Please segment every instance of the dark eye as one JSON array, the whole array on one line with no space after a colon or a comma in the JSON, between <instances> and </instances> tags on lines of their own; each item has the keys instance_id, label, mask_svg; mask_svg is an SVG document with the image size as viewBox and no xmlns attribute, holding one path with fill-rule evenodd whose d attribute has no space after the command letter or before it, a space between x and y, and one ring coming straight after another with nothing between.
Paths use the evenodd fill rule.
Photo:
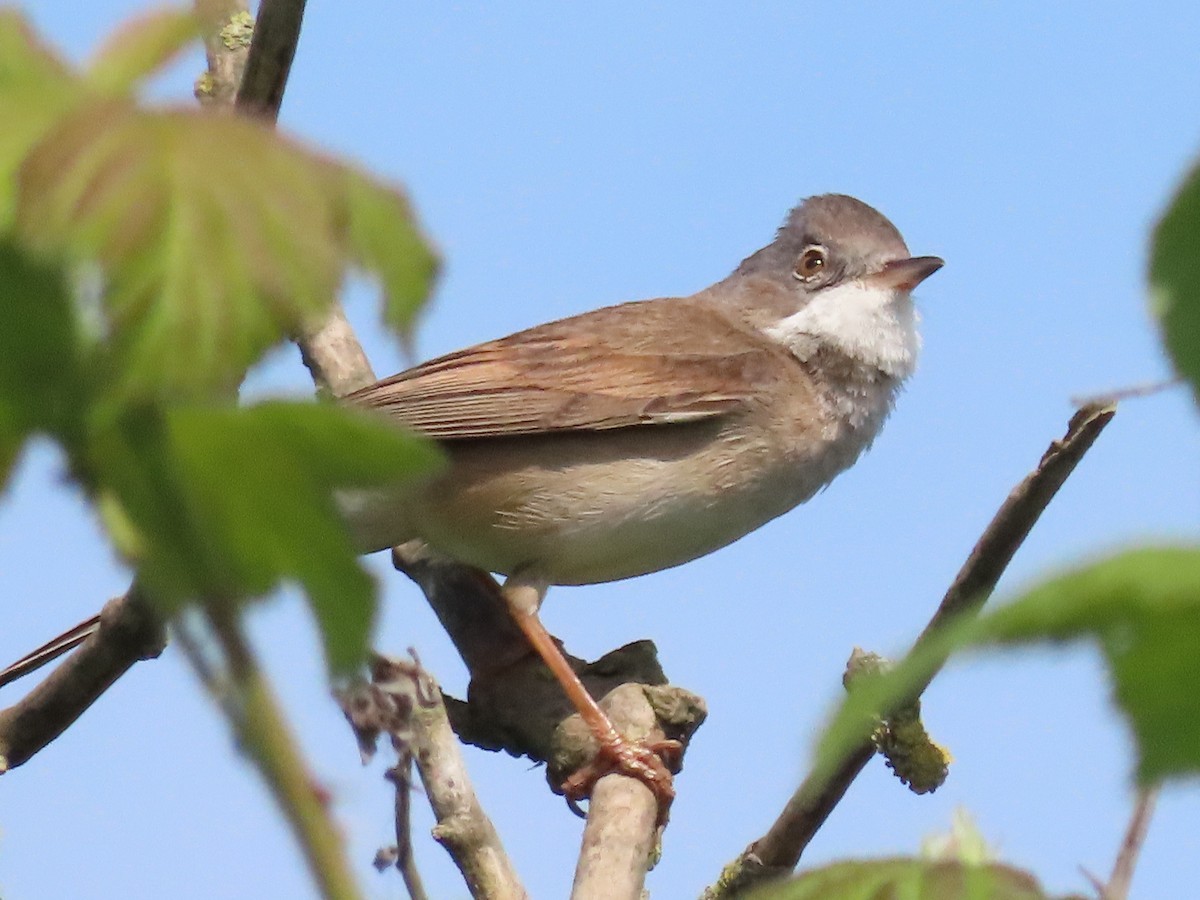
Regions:
<instances>
[{"instance_id":1,"label":"dark eye","mask_svg":"<svg viewBox=\"0 0 1200 900\"><path fill-rule=\"evenodd\" d=\"M827 265L827 252L823 247L811 246L805 249L798 260L793 271L794 277L803 282L810 282L815 280L824 273Z\"/></svg>"}]
</instances>

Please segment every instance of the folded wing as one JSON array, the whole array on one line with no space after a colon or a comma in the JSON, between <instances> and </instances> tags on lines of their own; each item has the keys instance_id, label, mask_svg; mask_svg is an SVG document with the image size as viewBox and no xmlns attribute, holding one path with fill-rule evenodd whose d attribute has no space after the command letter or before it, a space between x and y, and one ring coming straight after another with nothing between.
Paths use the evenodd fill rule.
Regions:
<instances>
[{"instance_id":1,"label":"folded wing","mask_svg":"<svg viewBox=\"0 0 1200 900\"><path fill-rule=\"evenodd\" d=\"M775 350L769 343L711 306L672 298L610 307L538 327L437 358L348 395L346 402L387 413L413 429L442 440L601 430L699 421L733 413L762 392Z\"/></svg>"}]
</instances>

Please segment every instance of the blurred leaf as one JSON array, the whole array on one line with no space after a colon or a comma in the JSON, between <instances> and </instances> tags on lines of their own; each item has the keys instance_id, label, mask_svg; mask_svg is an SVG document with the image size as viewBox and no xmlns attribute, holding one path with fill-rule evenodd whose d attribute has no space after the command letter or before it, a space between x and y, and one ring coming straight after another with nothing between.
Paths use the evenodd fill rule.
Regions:
<instances>
[{"instance_id":1,"label":"blurred leaf","mask_svg":"<svg viewBox=\"0 0 1200 900\"><path fill-rule=\"evenodd\" d=\"M1191 382L1194 397L1200 402L1200 167L1196 167L1187 177L1156 229L1151 250L1150 275L1152 307L1160 322L1166 347L1178 372Z\"/></svg>"},{"instance_id":2,"label":"blurred leaf","mask_svg":"<svg viewBox=\"0 0 1200 900\"><path fill-rule=\"evenodd\" d=\"M70 446L76 439L88 391L80 365L75 317L61 270L31 260L9 241L0 240L0 484L25 435L40 430L56 435Z\"/></svg>"},{"instance_id":3,"label":"blurred leaf","mask_svg":"<svg viewBox=\"0 0 1200 900\"><path fill-rule=\"evenodd\" d=\"M0 494L7 483L9 474L23 442L23 436L13 419L13 413L4 400L0 400Z\"/></svg>"},{"instance_id":4,"label":"blurred leaf","mask_svg":"<svg viewBox=\"0 0 1200 900\"><path fill-rule=\"evenodd\" d=\"M348 264L358 255L371 267L382 266L389 287L410 309L429 285L413 273L428 266L409 257L429 258L410 222L403 198L291 143L256 121L201 113L144 113L123 102L92 103L63 122L35 148L20 174L19 235L37 249L99 262L106 277L106 295L120 394L135 398L205 395L230 390L267 348L317 319L328 306ZM389 256L375 241L375 228L400 243Z\"/></svg>"},{"instance_id":5,"label":"blurred leaf","mask_svg":"<svg viewBox=\"0 0 1200 900\"><path fill-rule=\"evenodd\" d=\"M415 314L429 293L438 268L438 259L420 233L406 199L399 190L382 188L353 170L347 170L345 194L351 252L362 267L379 275L384 295L384 318L389 327L404 335L412 324Z\"/></svg>"},{"instance_id":6,"label":"blurred leaf","mask_svg":"<svg viewBox=\"0 0 1200 900\"><path fill-rule=\"evenodd\" d=\"M0 92L51 81L69 81L71 77L67 69L48 48L39 42L22 14L17 10L10 8L0 8Z\"/></svg>"},{"instance_id":7,"label":"blurred leaf","mask_svg":"<svg viewBox=\"0 0 1200 900\"><path fill-rule=\"evenodd\" d=\"M35 149L20 174L19 232L33 247L99 261L105 273L113 343L124 392L138 397L230 390L262 352L326 308L341 277L339 242L328 197L328 165L302 153L255 123L229 117L179 113L145 114L122 102L94 103L66 120Z\"/></svg>"},{"instance_id":8,"label":"blurred leaf","mask_svg":"<svg viewBox=\"0 0 1200 900\"><path fill-rule=\"evenodd\" d=\"M200 35L200 22L191 10L167 8L146 12L124 23L109 36L88 67L88 80L94 86L105 92L124 93L135 87L137 82L162 66Z\"/></svg>"},{"instance_id":9,"label":"blurred leaf","mask_svg":"<svg viewBox=\"0 0 1200 900\"><path fill-rule=\"evenodd\" d=\"M1049 896L1043 892L1036 878L1026 872L1001 864L977 865L903 858L840 862L802 873L788 882L772 885L749 894L747 900L888 900L1045 900Z\"/></svg>"},{"instance_id":10,"label":"blurred leaf","mask_svg":"<svg viewBox=\"0 0 1200 900\"><path fill-rule=\"evenodd\" d=\"M921 858L930 861L954 861L970 865L980 865L992 862L996 859L996 854L987 842L971 814L966 809L959 807L954 810L950 831L927 836L921 843Z\"/></svg>"},{"instance_id":11,"label":"blurred leaf","mask_svg":"<svg viewBox=\"0 0 1200 900\"><path fill-rule=\"evenodd\" d=\"M856 677L849 694L820 738L812 779L824 782L853 748L869 737L881 714L913 695L950 652L970 646L1097 639L1109 664L1117 702L1130 721L1138 744L1138 776L1144 783L1200 770L1200 671L1200 550L1191 546L1133 550L1048 581L988 615L948 627L883 675Z\"/></svg>"},{"instance_id":12,"label":"blurred leaf","mask_svg":"<svg viewBox=\"0 0 1200 900\"><path fill-rule=\"evenodd\" d=\"M117 534L124 552L138 554L139 571L156 597L175 606L198 599L208 602L232 601L265 593L287 578L301 583L318 618L330 667L342 673L362 660L374 611L374 584L361 566L334 504L333 489L401 484L431 470L438 456L430 444L375 419L338 407L308 403L268 403L248 408L146 408L124 412L97 432L95 468L135 534Z\"/></svg>"},{"instance_id":13,"label":"blurred leaf","mask_svg":"<svg viewBox=\"0 0 1200 900\"><path fill-rule=\"evenodd\" d=\"M16 187L16 170L30 149L84 94L78 82L50 51L38 43L21 15L13 10L0 10L0 123L4 123L0 130L0 233L6 232L11 225Z\"/></svg>"},{"instance_id":14,"label":"blurred leaf","mask_svg":"<svg viewBox=\"0 0 1200 900\"><path fill-rule=\"evenodd\" d=\"M1117 702L1131 721L1139 749L1138 777L1150 783L1167 776L1200 771L1200 651L1200 549L1177 547L1130 551L1044 583L981 621L976 641L1012 643L1041 639L1097 638L1111 670Z\"/></svg>"}]
</instances>

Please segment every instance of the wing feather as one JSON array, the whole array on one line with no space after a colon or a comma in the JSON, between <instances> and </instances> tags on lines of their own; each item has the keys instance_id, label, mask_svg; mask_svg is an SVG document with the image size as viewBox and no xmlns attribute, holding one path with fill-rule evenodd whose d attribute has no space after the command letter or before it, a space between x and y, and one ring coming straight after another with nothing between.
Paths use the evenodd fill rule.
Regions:
<instances>
[{"instance_id":1,"label":"wing feather","mask_svg":"<svg viewBox=\"0 0 1200 900\"><path fill-rule=\"evenodd\" d=\"M347 396L347 402L387 413L415 430L443 440L621 428L700 421L732 413L763 392L777 350L762 337L724 314L719 308L695 300L663 299L610 307L538 327L434 359Z\"/></svg>"}]
</instances>

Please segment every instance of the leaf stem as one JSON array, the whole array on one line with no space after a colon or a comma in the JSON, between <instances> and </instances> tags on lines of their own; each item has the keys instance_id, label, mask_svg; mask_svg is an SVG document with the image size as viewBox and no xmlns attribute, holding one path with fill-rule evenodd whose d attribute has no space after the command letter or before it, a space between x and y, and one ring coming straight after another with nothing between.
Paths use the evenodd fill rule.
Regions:
<instances>
[{"instance_id":1,"label":"leaf stem","mask_svg":"<svg viewBox=\"0 0 1200 900\"><path fill-rule=\"evenodd\" d=\"M1132 815L1110 878L1108 884L1103 887L1101 897L1105 900L1124 900L1128 897L1137 860L1146 836L1157 799L1158 793L1157 786L1139 789Z\"/></svg>"},{"instance_id":2,"label":"leaf stem","mask_svg":"<svg viewBox=\"0 0 1200 900\"><path fill-rule=\"evenodd\" d=\"M236 610L222 601L206 606L207 617L226 661L228 682L222 685L197 652L197 642L183 637L179 641L201 680L213 692L239 743L257 767L293 831L310 870L326 900L359 900L362 895L347 863L342 840L301 753L268 682L254 656Z\"/></svg>"}]
</instances>

